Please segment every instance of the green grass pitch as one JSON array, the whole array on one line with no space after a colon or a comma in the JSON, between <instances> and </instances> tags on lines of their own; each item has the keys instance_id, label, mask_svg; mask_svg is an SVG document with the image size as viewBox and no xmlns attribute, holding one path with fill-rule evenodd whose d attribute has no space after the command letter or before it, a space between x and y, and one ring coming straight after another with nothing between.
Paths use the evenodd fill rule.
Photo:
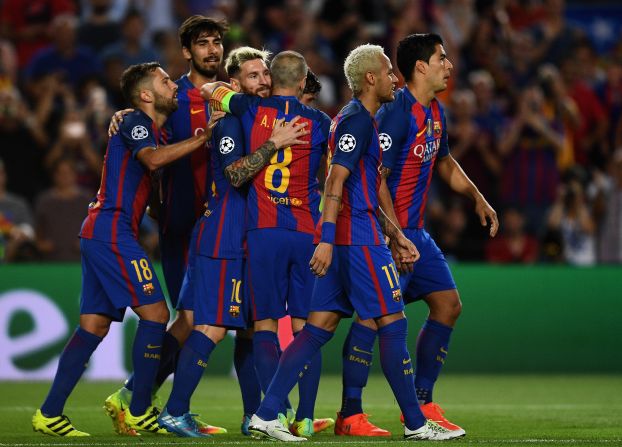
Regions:
<instances>
[{"instance_id":1,"label":"green grass pitch","mask_svg":"<svg viewBox=\"0 0 622 447\"><path fill-rule=\"evenodd\" d=\"M461 425L467 430L467 437L451 443L464 445L503 446L521 445L566 446L622 446L622 376L578 375L567 376L551 375L443 375L437 386L435 397L445 408L447 417ZM35 446L52 445L108 446L112 445L127 446L191 445L198 444L230 446L265 445L267 441L256 441L243 437L239 432L241 406L237 384L232 378L208 376L200 385L192 401L192 409L209 423L226 427L228 434L202 440L192 440L170 436L143 435L139 439L113 435L111 422L102 410L103 399L119 385L114 383L80 383L69 400L65 411L78 429L92 433L90 438L53 438L32 432L30 423L31 415L44 398L48 388L49 383L0 383L0 445ZM382 376L371 376L364 395L365 408L375 423L392 431L393 438L352 438L336 437L331 433L322 433L310 439L313 444L360 446L403 444L398 406ZM334 416L340 402L340 378L335 376L322 377L316 408L316 416ZM166 384L161 394L166 397L171 385ZM296 401L296 389L291 396Z\"/></svg>"}]
</instances>

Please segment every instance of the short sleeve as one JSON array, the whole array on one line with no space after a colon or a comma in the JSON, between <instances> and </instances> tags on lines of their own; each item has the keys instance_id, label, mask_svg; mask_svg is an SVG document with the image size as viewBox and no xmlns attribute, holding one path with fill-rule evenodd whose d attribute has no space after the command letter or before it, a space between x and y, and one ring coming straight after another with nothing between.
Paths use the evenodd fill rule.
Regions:
<instances>
[{"instance_id":1,"label":"short sleeve","mask_svg":"<svg viewBox=\"0 0 622 447\"><path fill-rule=\"evenodd\" d=\"M378 127L380 145L383 151L382 165L392 170L395 166L397 160L401 149L404 145L407 139L410 125L409 116L393 104L386 104L381 107L376 116Z\"/></svg>"},{"instance_id":2,"label":"short sleeve","mask_svg":"<svg viewBox=\"0 0 622 447\"><path fill-rule=\"evenodd\" d=\"M221 166L226 167L244 156L244 152L245 142L243 130L239 119L234 116L228 115L220 120L214 129L213 135L214 141L214 146L216 149L216 156L219 158Z\"/></svg>"},{"instance_id":3,"label":"short sleeve","mask_svg":"<svg viewBox=\"0 0 622 447\"><path fill-rule=\"evenodd\" d=\"M126 147L132 154L133 158L136 158L138 153L143 149L148 147L152 148L156 148L158 145L155 134L152 127L152 123L146 116L136 113L127 116L121 128L121 137Z\"/></svg>"},{"instance_id":4,"label":"short sleeve","mask_svg":"<svg viewBox=\"0 0 622 447\"><path fill-rule=\"evenodd\" d=\"M249 109L256 108L260 101L260 97L251 95L243 94L236 94L231 97L230 101L229 106L231 113L238 117L240 117L245 113L249 111Z\"/></svg>"},{"instance_id":5,"label":"short sleeve","mask_svg":"<svg viewBox=\"0 0 622 447\"><path fill-rule=\"evenodd\" d=\"M360 159L367 151L373 131L373 124L370 118L361 113L357 113L346 117L342 121L338 122L334 130L334 142L335 146L331 164L338 164L347 168L352 172Z\"/></svg>"}]
</instances>

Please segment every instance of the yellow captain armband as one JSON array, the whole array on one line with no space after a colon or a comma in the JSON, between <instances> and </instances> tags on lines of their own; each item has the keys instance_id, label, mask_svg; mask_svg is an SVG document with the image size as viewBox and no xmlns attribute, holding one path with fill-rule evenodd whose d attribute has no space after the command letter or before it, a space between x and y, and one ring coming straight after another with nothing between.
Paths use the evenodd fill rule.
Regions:
<instances>
[{"instance_id":1,"label":"yellow captain armband","mask_svg":"<svg viewBox=\"0 0 622 447\"><path fill-rule=\"evenodd\" d=\"M214 110L224 111L230 113L229 103L235 92L229 88L221 86L218 86L212 93L210 101L210 107Z\"/></svg>"}]
</instances>

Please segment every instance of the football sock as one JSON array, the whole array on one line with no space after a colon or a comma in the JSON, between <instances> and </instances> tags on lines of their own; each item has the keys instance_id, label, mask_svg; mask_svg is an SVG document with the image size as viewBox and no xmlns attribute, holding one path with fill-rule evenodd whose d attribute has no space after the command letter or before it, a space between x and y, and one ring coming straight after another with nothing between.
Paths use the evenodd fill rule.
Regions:
<instances>
[{"instance_id":1,"label":"football sock","mask_svg":"<svg viewBox=\"0 0 622 447\"><path fill-rule=\"evenodd\" d=\"M167 411L173 416L177 417L189 412L191 396L198 385L200 380L207 365L208 358L216 345L211 339L199 331L193 330L180 352L178 363L174 378L173 387L166 406Z\"/></svg>"},{"instance_id":2,"label":"football sock","mask_svg":"<svg viewBox=\"0 0 622 447\"><path fill-rule=\"evenodd\" d=\"M407 319L402 318L378 329L380 357L383 372L389 383L396 399L404 416L406 427L412 430L417 429L425 424L426 420L421 412L414 387L413 374L413 366L406 346L407 332Z\"/></svg>"},{"instance_id":3,"label":"football sock","mask_svg":"<svg viewBox=\"0 0 622 447\"><path fill-rule=\"evenodd\" d=\"M342 394L342 406L340 412L344 418L363 412L362 405L362 392L367 383L368 378L372 361L374 344L377 332L372 329L358 323L354 322L351 326L343 346L342 357L343 364L342 371L342 379L343 383Z\"/></svg>"},{"instance_id":4,"label":"football sock","mask_svg":"<svg viewBox=\"0 0 622 447\"><path fill-rule=\"evenodd\" d=\"M255 331L253 338L253 342L254 364L257 376L262 390L265 394L278 367L279 359L278 338L277 334L271 331Z\"/></svg>"},{"instance_id":5,"label":"football sock","mask_svg":"<svg viewBox=\"0 0 622 447\"><path fill-rule=\"evenodd\" d=\"M447 354L450 337L452 332L452 328L433 320L428 319L424 324L419 334L416 349L416 357L415 386L420 404L426 404L432 401L432 394L434 385L439 375Z\"/></svg>"},{"instance_id":6,"label":"football sock","mask_svg":"<svg viewBox=\"0 0 622 447\"><path fill-rule=\"evenodd\" d=\"M238 379L243 403L243 410L245 415L250 415L254 414L259 406L261 399L261 389L255 369L253 355L253 340L237 336L236 335L234 349L234 365Z\"/></svg>"},{"instance_id":7,"label":"football sock","mask_svg":"<svg viewBox=\"0 0 622 447\"><path fill-rule=\"evenodd\" d=\"M180 347L179 343L175 337L168 332L165 332L164 336L160 363L154 385L154 390L158 390L167 378L174 370L177 354L179 353ZM131 374L129 378L125 381L124 387L133 392L134 380L134 374Z\"/></svg>"},{"instance_id":8,"label":"football sock","mask_svg":"<svg viewBox=\"0 0 622 447\"><path fill-rule=\"evenodd\" d=\"M287 409L293 409L291 402L290 402L288 397L286 397L284 401L283 407L281 412L285 414ZM278 356L280 360L280 358L283 352L281 348L280 342L278 339L278 332L277 334L277 344Z\"/></svg>"},{"instance_id":9,"label":"football sock","mask_svg":"<svg viewBox=\"0 0 622 447\"><path fill-rule=\"evenodd\" d=\"M67 343L60 357L55 378L48 394L41 408L41 411L45 417L55 417L61 415L66 401L85 370L88 362L92 354L103 339L83 329L79 326Z\"/></svg>"},{"instance_id":10,"label":"football sock","mask_svg":"<svg viewBox=\"0 0 622 447\"><path fill-rule=\"evenodd\" d=\"M284 352L279 363L277 371L259 408L256 414L260 418L264 420L275 420L283 402L298 380L300 373L308 361L313 358L323 345L327 343L332 337L333 333L307 323L296 338L292 342Z\"/></svg>"},{"instance_id":11,"label":"football sock","mask_svg":"<svg viewBox=\"0 0 622 447\"><path fill-rule=\"evenodd\" d=\"M322 366L322 358L321 351L318 351L311 360L304 367L302 374L298 381L299 397L299 402L296 414L296 420L300 421L306 418L314 419L314 409L319 385ZM298 336L301 332L295 332L294 337Z\"/></svg>"},{"instance_id":12,"label":"football sock","mask_svg":"<svg viewBox=\"0 0 622 447\"><path fill-rule=\"evenodd\" d=\"M151 404L151 397L154 381L159 367L164 336L166 329L166 324L141 319L139 321L132 349L132 356L134 372L134 379L132 395L130 406L130 412L135 416L142 415Z\"/></svg>"}]
</instances>

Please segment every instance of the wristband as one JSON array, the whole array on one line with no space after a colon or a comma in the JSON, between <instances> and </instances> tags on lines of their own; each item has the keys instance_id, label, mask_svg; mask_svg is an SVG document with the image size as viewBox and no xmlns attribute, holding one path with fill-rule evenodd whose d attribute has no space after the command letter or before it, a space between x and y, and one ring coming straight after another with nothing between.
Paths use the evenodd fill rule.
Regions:
<instances>
[{"instance_id":1,"label":"wristband","mask_svg":"<svg viewBox=\"0 0 622 447\"><path fill-rule=\"evenodd\" d=\"M323 222L321 228L321 238L320 242L328 243L333 245L335 242L336 224L331 222Z\"/></svg>"}]
</instances>

